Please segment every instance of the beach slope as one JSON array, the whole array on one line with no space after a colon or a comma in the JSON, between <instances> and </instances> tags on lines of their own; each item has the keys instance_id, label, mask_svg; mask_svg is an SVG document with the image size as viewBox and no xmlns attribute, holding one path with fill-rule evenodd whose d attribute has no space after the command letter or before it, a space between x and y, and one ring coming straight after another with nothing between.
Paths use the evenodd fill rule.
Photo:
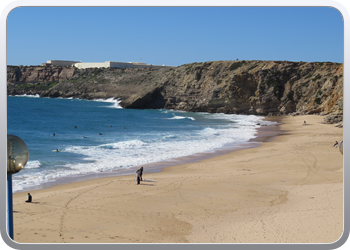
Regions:
<instances>
[{"instance_id":1,"label":"beach slope","mask_svg":"<svg viewBox=\"0 0 350 250\"><path fill-rule=\"evenodd\" d=\"M328 124L321 124L323 116L286 116L280 118L282 134L256 148L244 149L198 162L169 167L158 173L148 173L144 169L144 178L155 180L155 182L141 182L141 185L135 185L134 176L122 176L97 179L56 186L46 189L32 191L33 203L26 203L27 192L14 194L14 240L21 243L220 243L331 243L338 240L343 231L343 157L338 148L332 146L335 141L341 142L344 130Z\"/></svg>"}]
</instances>

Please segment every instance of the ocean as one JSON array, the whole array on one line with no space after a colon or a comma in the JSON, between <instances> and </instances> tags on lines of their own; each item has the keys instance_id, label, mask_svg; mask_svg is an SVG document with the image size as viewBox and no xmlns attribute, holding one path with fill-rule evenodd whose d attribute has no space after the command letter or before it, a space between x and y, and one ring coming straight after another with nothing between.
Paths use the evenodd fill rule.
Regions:
<instances>
[{"instance_id":1,"label":"ocean","mask_svg":"<svg viewBox=\"0 0 350 250\"><path fill-rule=\"evenodd\" d=\"M256 136L257 129L261 126L273 124L273 122L264 120L260 116L248 115L222 114L212 114L200 112L188 112L162 109L152 110L122 109L118 100L111 99L103 100L94 100L51 98L41 98L37 96L7 96L7 133L20 137L26 144L29 150L29 160L24 169L13 175L13 191L18 192L48 187L57 183L68 182L74 179L101 174L105 176L135 173L135 168L144 165L170 166L180 163L187 157L193 157L205 154L212 154L221 150L238 148L247 143Z\"/></svg>"}]
</instances>

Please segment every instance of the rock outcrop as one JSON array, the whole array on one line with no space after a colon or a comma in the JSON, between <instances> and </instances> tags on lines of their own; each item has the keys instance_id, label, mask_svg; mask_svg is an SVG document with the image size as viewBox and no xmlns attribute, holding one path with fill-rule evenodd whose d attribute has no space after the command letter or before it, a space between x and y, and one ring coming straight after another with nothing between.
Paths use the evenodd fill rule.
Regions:
<instances>
[{"instance_id":1,"label":"rock outcrop","mask_svg":"<svg viewBox=\"0 0 350 250\"><path fill-rule=\"evenodd\" d=\"M7 83L27 83L50 82L59 82L64 81L69 79L73 76L75 69L70 67L40 67L42 66L33 67L7 66Z\"/></svg>"},{"instance_id":2,"label":"rock outcrop","mask_svg":"<svg viewBox=\"0 0 350 250\"><path fill-rule=\"evenodd\" d=\"M29 67L8 66L8 94L39 94L43 97L67 97L91 99L115 97L122 100L121 104L123 108L148 109L160 108L192 111L263 115L310 114L318 114L326 116L325 122L337 123L342 121L343 109L343 65L329 62L317 62L313 63L301 62L271 61L215 61L211 62L186 64L175 68L165 69L88 69Z\"/></svg>"}]
</instances>

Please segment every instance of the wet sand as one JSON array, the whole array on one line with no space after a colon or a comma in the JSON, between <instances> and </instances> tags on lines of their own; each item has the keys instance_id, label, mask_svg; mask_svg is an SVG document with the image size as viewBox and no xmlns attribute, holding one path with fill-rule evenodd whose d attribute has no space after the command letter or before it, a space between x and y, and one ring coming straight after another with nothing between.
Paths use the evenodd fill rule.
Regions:
<instances>
[{"instance_id":1,"label":"wet sand","mask_svg":"<svg viewBox=\"0 0 350 250\"><path fill-rule=\"evenodd\" d=\"M29 204L24 202L27 198L27 192L14 193L14 238L16 242L45 243L275 243L330 243L336 241L343 233L343 158L338 148L332 147L335 140L341 142L344 130L333 125L321 124L322 116L288 116L278 118L283 123L279 128L284 132L276 137L262 130L259 134L267 133L259 147L244 149L194 162L164 168L161 172L144 170L144 178L155 182L142 181L140 185L135 184L134 175L116 176L82 181L31 191L34 203ZM302 125L305 119L308 125Z\"/></svg>"}]
</instances>

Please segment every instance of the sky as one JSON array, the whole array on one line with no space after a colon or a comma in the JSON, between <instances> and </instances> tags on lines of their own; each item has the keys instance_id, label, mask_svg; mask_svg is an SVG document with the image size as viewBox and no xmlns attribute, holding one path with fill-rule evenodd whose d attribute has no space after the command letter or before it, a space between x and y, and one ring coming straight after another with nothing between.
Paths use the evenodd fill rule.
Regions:
<instances>
[{"instance_id":1,"label":"sky","mask_svg":"<svg viewBox=\"0 0 350 250\"><path fill-rule=\"evenodd\" d=\"M122 62L143 62L147 64L177 66L189 63L224 60L278 60L316 62L343 62L343 20L340 11L330 7L19 7L10 12L7 19L7 65L39 65L49 60L69 60L87 62L117 61Z\"/></svg>"}]
</instances>

